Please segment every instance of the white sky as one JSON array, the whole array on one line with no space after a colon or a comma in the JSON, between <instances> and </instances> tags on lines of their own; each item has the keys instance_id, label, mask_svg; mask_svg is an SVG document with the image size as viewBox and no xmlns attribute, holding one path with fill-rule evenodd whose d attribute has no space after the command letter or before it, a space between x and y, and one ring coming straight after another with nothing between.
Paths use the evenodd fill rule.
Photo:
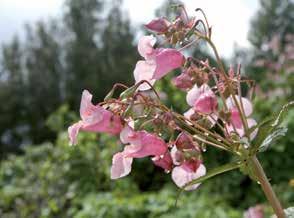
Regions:
<instances>
[{"instance_id":1,"label":"white sky","mask_svg":"<svg viewBox=\"0 0 294 218\"><path fill-rule=\"evenodd\" d=\"M258 8L258 0L183 0L190 14L194 14L194 8L201 7L205 11L210 23L213 27L213 38L222 55L228 57L231 55L234 43L236 43L240 46L244 47L248 47L247 35L249 27L250 20ZM24 23L31 23L41 19L45 20L49 17L61 16L62 7L64 0L0 0L0 44L8 41L12 38L14 34L22 34ZM164 0L124 0L124 6L123 8L127 10L131 19L134 24L139 24L146 23L154 18L155 9L159 7Z\"/></svg>"}]
</instances>

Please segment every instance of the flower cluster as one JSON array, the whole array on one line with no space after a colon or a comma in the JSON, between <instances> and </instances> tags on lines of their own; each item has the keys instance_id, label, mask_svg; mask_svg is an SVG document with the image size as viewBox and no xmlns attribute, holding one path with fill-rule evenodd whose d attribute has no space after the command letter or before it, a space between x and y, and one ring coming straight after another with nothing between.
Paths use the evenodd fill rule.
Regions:
<instances>
[{"instance_id":1,"label":"flower cluster","mask_svg":"<svg viewBox=\"0 0 294 218\"><path fill-rule=\"evenodd\" d=\"M134 158L150 157L155 166L161 167L166 173L171 173L171 177L177 186L190 190L196 189L200 183L187 185L194 180L205 175L206 171L202 156L203 147L210 145L237 155L242 154L248 148L248 144L257 134L256 121L250 117L253 110L249 98L242 97L241 88L242 80L240 74L231 69L226 73L221 63L218 68L212 67L207 60L199 60L183 54L182 50L192 45L195 40L201 39L206 41L215 48L210 39L211 31L207 21L198 20L188 17L184 8L180 6L180 14L174 21L170 21L165 18L158 18L145 25L146 28L162 37L175 48L157 47L155 35L142 36L138 41L138 51L142 59L138 61L134 69L135 84L130 88L119 84L114 87L107 96L104 101L96 105L92 104L92 95L87 91L83 91L80 109L81 121L74 124L68 129L71 144L77 144L77 135L80 130L118 135L123 146L123 150L113 155L111 170L111 178L116 179L126 176L131 172L132 163ZM172 79L172 84L186 93L187 111L179 114L163 105L154 87L155 82L175 70L181 73ZM114 89L121 85L125 90L117 97L113 97ZM178 47L184 44L184 47Z\"/></svg>"}]
</instances>

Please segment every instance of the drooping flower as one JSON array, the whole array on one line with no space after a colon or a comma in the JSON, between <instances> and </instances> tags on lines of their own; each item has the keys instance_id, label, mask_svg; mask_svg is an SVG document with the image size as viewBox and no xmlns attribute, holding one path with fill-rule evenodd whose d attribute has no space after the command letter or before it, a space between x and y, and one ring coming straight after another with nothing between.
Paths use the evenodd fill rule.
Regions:
<instances>
[{"instance_id":1,"label":"drooping flower","mask_svg":"<svg viewBox=\"0 0 294 218\"><path fill-rule=\"evenodd\" d=\"M171 24L167 19L163 18L158 18L153 20L144 26L146 27L146 28L159 34L165 33L168 29Z\"/></svg>"},{"instance_id":2,"label":"drooping flower","mask_svg":"<svg viewBox=\"0 0 294 218\"><path fill-rule=\"evenodd\" d=\"M185 117L191 120L196 120L200 118L205 117L205 120L203 120L206 124L208 128L210 128L215 125L216 122L218 118L217 108L218 106L217 97L206 83L204 83L199 87L196 85L191 89L188 92L186 96L186 100L188 104L192 107L187 111L184 114Z\"/></svg>"},{"instance_id":3,"label":"drooping flower","mask_svg":"<svg viewBox=\"0 0 294 218\"><path fill-rule=\"evenodd\" d=\"M227 106L231 114L230 118L230 122L226 125L226 127L229 133L236 132L242 138L245 134L245 129L243 125L242 119L240 114L238 108L235 103L232 96L230 96L226 101ZM246 116L246 121L249 129L250 128L254 126L258 124L257 123L254 119L250 118L248 118L252 113L253 112L253 108L251 103L247 98L241 97L241 100L239 96L235 95L235 99L236 99L240 107L243 111L245 116ZM250 134L250 138L252 139L256 136L257 132L257 129Z\"/></svg>"},{"instance_id":4,"label":"drooping flower","mask_svg":"<svg viewBox=\"0 0 294 218\"><path fill-rule=\"evenodd\" d=\"M172 83L178 88L184 90L186 90L194 86L193 85L193 84L191 76L185 71L183 72L178 76L174 78L173 77Z\"/></svg>"},{"instance_id":5,"label":"drooping flower","mask_svg":"<svg viewBox=\"0 0 294 218\"><path fill-rule=\"evenodd\" d=\"M165 141L156 135L147 132L143 130L141 131L134 131L131 127L127 126L121 131L120 137L121 141L125 144L129 144L133 148L133 152L129 153L128 156L136 158L140 158L148 156L159 156L165 154L167 150L167 144L164 142Z\"/></svg>"},{"instance_id":6,"label":"drooping flower","mask_svg":"<svg viewBox=\"0 0 294 218\"><path fill-rule=\"evenodd\" d=\"M113 134L117 134L121 131L122 127L122 122L120 117L98 105L93 105L91 101L92 101L92 96L87 90L83 90L82 97L80 107L80 114L81 120L74 124L68 128L68 132L71 144L77 144L77 136L80 130L88 131L93 132L101 132Z\"/></svg>"},{"instance_id":7,"label":"drooping flower","mask_svg":"<svg viewBox=\"0 0 294 218\"><path fill-rule=\"evenodd\" d=\"M149 36L144 36L139 39L138 48L139 53L145 60L138 61L134 70L134 75L136 83L141 82L139 81L145 80L149 82L153 85L155 81L161 78L171 71L177 68L181 67L184 62L184 56L180 52L175 49L167 48L158 48L154 49L153 47L156 41L156 39L151 35ZM141 90L146 90L151 88L147 84L143 84L138 88Z\"/></svg>"},{"instance_id":8,"label":"drooping flower","mask_svg":"<svg viewBox=\"0 0 294 218\"><path fill-rule=\"evenodd\" d=\"M200 87L199 88L196 84L191 90L188 91L186 98L188 104L193 107L194 110L199 113L205 114L209 114L214 113L217 109L217 99L215 95L207 84L204 84Z\"/></svg>"},{"instance_id":9,"label":"drooping flower","mask_svg":"<svg viewBox=\"0 0 294 218\"><path fill-rule=\"evenodd\" d=\"M167 144L159 137L153 134L149 133L145 131L134 131L130 126L126 125L123 129L120 134L120 138L123 144L128 144L122 152L117 153L113 156L113 160L111 170L111 178L114 179L120 178L129 174L131 170L132 158L141 158L149 156L157 157L164 156L167 151ZM162 166L163 166L163 163L156 162Z\"/></svg>"},{"instance_id":10,"label":"drooping flower","mask_svg":"<svg viewBox=\"0 0 294 218\"><path fill-rule=\"evenodd\" d=\"M175 183L177 186L182 188L183 187L190 182L206 174L206 170L205 166L198 161L195 161L191 162L185 162L181 165L180 166L176 166L172 171L172 178ZM201 184L195 184L185 188L187 191L196 189Z\"/></svg>"},{"instance_id":11,"label":"drooping flower","mask_svg":"<svg viewBox=\"0 0 294 218\"><path fill-rule=\"evenodd\" d=\"M187 133L183 132L178 135L175 144L172 148L170 153L172 158L173 163L175 166L172 171L172 178L176 185L181 188L185 185L193 180L202 176L206 174L206 169L199 157L201 151L197 143L193 141L192 137L190 137ZM198 184L185 188L185 190L194 190L200 185Z\"/></svg>"}]
</instances>

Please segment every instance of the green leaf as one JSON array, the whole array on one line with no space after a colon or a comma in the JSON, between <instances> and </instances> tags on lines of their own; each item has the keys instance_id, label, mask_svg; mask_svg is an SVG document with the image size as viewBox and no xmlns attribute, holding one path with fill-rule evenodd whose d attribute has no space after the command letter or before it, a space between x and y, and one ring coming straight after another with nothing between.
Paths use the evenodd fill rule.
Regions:
<instances>
[{"instance_id":1,"label":"green leaf","mask_svg":"<svg viewBox=\"0 0 294 218\"><path fill-rule=\"evenodd\" d=\"M277 139L277 137L283 136L284 133L285 135L285 129L281 130L280 124L281 124L288 111L290 107L294 105L294 101L292 101L287 104L283 106L279 113L269 118L267 118L263 121L257 126L258 130L257 136L256 137L252 144L256 151L257 150L261 147L262 143L264 146L262 150L263 151L267 149L274 138ZM256 129L251 129L248 131L252 132Z\"/></svg>"},{"instance_id":2,"label":"green leaf","mask_svg":"<svg viewBox=\"0 0 294 218\"><path fill-rule=\"evenodd\" d=\"M294 101L290 101L290 102L283 106L281 110L276 117L276 119L274 123L271 125L274 127L276 127L280 125L284 119L291 105L292 106L294 105Z\"/></svg>"},{"instance_id":3,"label":"green leaf","mask_svg":"<svg viewBox=\"0 0 294 218\"><path fill-rule=\"evenodd\" d=\"M182 187L179 192L176 199L175 205L176 205L181 193L188 187L192 185L194 185L203 182L208 179L222 173L227 172L238 168L243 164L239 161L237 162L229 163L215 168L211 170L205 175L198 178L194 180L193 180Z\"/></svg>"},{"instance_id":4,"label":"green leaf","mask_svg":"<svg viewBox=\"0 0 294 218\"><path fill-rule=\"evenodd\" d=\"M285 127L277 127L273 132L266 137L260 146L259 149L260 152L264 152L265 151L269 148L270 144L279 138L281 138L281 137L286 135L288 129Z\"/></svg>"}]
</instances>

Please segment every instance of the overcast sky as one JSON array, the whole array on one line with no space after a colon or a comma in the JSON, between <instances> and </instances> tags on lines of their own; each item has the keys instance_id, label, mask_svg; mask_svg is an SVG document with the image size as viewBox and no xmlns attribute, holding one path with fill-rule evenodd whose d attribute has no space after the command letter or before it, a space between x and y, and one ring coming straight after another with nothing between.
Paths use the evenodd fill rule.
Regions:
<instances>
[{"instance_id":1,"label":"overcast sky","mask_svg":"<svg viewBox=\"0 0 294 218\"><path fill-rule=\"evenodd\" d=\"M200 7L205 10L210 23L213 27L213 38L218 48L225 57L229 57L231 55L234 43L235 43L243 47L248 47L247 35L249 28L250 20L258 8L258 0L184 0L184 2L190 13L190 14L194 14L194 9ZM41 19L45 20L49 17L56 17L61 15L64 0L0 0L0 43L9 41L16 33L20 35L23 33L23 29L24 23L32 23ZM124 0L124 4L123 8L127 10L131 19L134 24L141 24L150 21L154 16L155 9L161 5L164 0Z\"/></svg>"}]
</instances>

